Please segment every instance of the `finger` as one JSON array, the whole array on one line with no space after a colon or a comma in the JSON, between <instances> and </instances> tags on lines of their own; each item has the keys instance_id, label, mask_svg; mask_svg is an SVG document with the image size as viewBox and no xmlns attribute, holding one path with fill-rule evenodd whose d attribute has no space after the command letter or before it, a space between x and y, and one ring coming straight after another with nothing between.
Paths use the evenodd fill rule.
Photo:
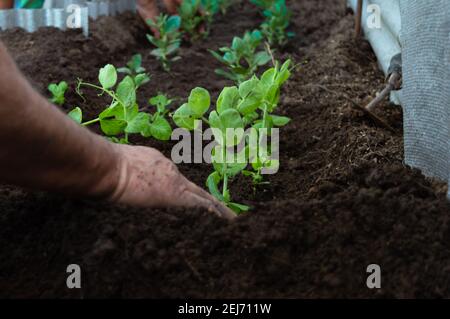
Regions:
<instances>
[{"instance_id":1,"label":"finger","mask_svg":"<svg viewBox=\"0 0 450 319\"><path fill-rule=\"evenodd\" d=\"M229 209L219 202L213 199L209 199L192 192L190 190L186 190L182 196L182 200L185 204L185 206L198 207L208 209L209 212L213 213L222 218L230 220L235 219L237 216Z\"/></svg>"},{"instance_id":2,"label":"finger","mask_svg":"<svg viewBox=\"0 0 450 319\"><path fill-rule=\"evenodd\" d=\"M219 201L213 196L204 190L193 183L186 179L186 187L188 191L210 202L210 206L214 206L213 207L216 211L219 210L221 215L226 218L235 218L236 214L233 212L222 203Z\"/></svg>"}]
</instances>

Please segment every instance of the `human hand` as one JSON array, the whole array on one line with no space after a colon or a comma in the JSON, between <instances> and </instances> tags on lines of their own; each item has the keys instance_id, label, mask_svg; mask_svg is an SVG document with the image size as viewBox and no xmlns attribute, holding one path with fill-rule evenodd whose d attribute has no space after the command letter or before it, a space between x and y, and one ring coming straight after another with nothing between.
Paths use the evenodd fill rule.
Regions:
<instances>
[{"instance_id":1,"label":"human hand","mask_svg":"<svg viewBox=\"0 0 450 319\"><path fill-rule=\"evenodd\" d=\"M158 151L152 148L114 144L113 146L120 159L120 176L116 190L110 200L117 203L141 207L202 207L219 216L228 219L234 219L236 215L211 195L191 182L181 174L175 164Z\"/></svg>"}]
</instances>

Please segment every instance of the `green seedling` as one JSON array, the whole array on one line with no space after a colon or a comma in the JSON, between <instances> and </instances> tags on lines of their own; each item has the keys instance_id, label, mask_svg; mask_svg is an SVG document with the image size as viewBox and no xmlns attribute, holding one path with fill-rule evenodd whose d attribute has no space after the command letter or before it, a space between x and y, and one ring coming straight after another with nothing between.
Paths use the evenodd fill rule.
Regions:
<instances>
[{"instance_id":1,"label":"green seedling","mask_svg":"<svg viewBox=\"0 0 450 319\"><path fill-rule=\"evenodd\" d=\"M156 18L156 22L152 20L148 20L148 24L159 33L159 37L148 34L147 35L148 40L158 49L151 50L151 54L157 58L162 64L165 71L170 71L170 64L180 59L180 57L176 55L181 45L181 34L180 32L181 20L180 16L173 16L169 17L166 15L161 14Z\"/></svg>"},{"instance_id":2,"label":"green seedling","mask_svg":"<svg viewBox=\"0 0 450 319\"><path fill-rule=\"evenodd\" d=\"M262 31L268 42L272 46L285 46L289 39L295 36L295 33L286 31L290 23L292 12L287 8L285 0L276 0L272 6L264 11L265 21L261 26Z\"/></svg>"},{"instance_id":3,"label":"green seedling","mask_svg":"<svg viewBox=\"0 0 450 319\"><path fill-rule=\"evenodd\" d=\"M264 137L270 134L269 130L274 127L281 127L289 123L290 118L273 115L279 103L281 88L290 76L290 61L286 61L280 68L277 62L275 66L262 74L261 80L256 75L237 86L224 88L219 96L214 109L210 111L211 102L209 91L202 88L196 88L192 90L187 102L179 107L172 116L176 126L192 131L198 128L199 121L206 123L212 130L217 146L212 149L212 161L214 170L209 176L206 183L211 194L223 202L237 213L248 211L248 206L233 202L229 187L229 183L232 178L241 173L251 177L255 185L265 184L262 177L262 169L277 166L279 161L272 160L270 156L272 151L261 143ZM255 128L251 132L257 136L247 136L244 132L248 128ZM252 163L251 170L246 170L248 162ZM248 142L246 146L242 147L242 142ZM210 112L208 118L206 114L209 110ZM257 143L251 143L252 139ZM236 147L238 151L234 152Z\"/></svg>"},{"instance_id":4,"label":"green seedling","mask_svg":"<svg viewBox=\"0 0 450 319\"><path fill-rule=\"evenodd\" d=\"M135 54L127 64L127 66L116 70L120 73L123 73L132 77L136 87L137 88L149 82L150 80L150 76L146 73L146 69L142 67L142 55L140 54Z\"/></svg>"},{"instance_id":5,"label":"green seedling","mask_svg":"<svg viewBox=\"0 0 450 319\"><path fill-rule=\"evenodd\" d=\"M231 47L224 47L219 49L219 52L209 50L213 56L227 67L228 71L222 69L218 69L215 71L217 74L227 78L239 84L249 79L257 71L259 67L267 64L271 59L270 54L263 50L257 51L263 39L261 32L257 30L250 32L246 32L243 38L236 37L233 39Z\"/></svg>"},{"instance_id":6,"label":"green seedling","mask_svg":"<svg viewBox=\"0 0 450 319\"><path fill-rule=\"evenodd\" d=\"M62 81L58 84L53 83L48 86L48 90L51 92L52 96L50 100L53 103L57 105L62 106L65 102L65 94L68 88L68 86L67 82L63 81Z\"/></svg>"},{"instance_id":7,"label":"green seedling","mask_svg":"<svg viewBox=\"0 0 450 319\"><path fill-rule=\"evenodd\" d=\"M223 202L237 213L249 210L248 206L232 202L228 186L229 179L235 176L248 165L245 163L229 163L220 159L225 159L227 155L227 147L237 142L233 140L226 140L226 128L244 128L244 123L241 116L237 110L233 109L225 109L225 104L230 102L224 100L223 96L227 93L223 93L217 104L218 111L212 111L207 120L205 116L210 107L211 101L209 92L203 88L196 88L192 90L187 102L177 109L173 116L174 122L180 127L188 130L192 130L196 129L196 122L203 119L212 128L218 145L213 151L213 162L214 172L207 178L207 185L212 195ZM219 191L219 184L222 183L222 191ZM221 132L224 132L223 138L219 137Z\"/></svg>"},{"instance_id":8,"label":"green seedling","mask_svg":"<svg viewBox=\"0 0 450 319\"><path fill-rule=\"evenodd\" d=\"M181 18L181 29L188 34L191 39L194 40L198 39L201 35L201 24L203 23L204 19L201 14L201 0L183 0L181 4L178 9L178 13Z\"/></svg>"},{"instance_id":9,"label":"green seedling","mask_svg":"<svg viewBox=\"0 0 450 319\"><path fill-rule=\"evenodd\" d=\"M205 36L209 34L214 18L215 15L219 12L220 8L219 4L219 0L201 0L201 10L203 19L206 25L206 29L204 33Z\"/></svg>"},{"instance_id":10,"label":"green seedling","mask_svg":"<svg viewBox=\"0 0 450 319\"><path fill-rule=\"evenodd\" d=\"M128 75L121 81L117 84L118 80L117 71L113 65L109 64L100 70L99 75L99 85L84 82L79 79L77 89L78 94L83 97L81 90L82 87L88 87L100 91L100 94L106 94L110 96L111 100L110 105L94 119L84 122L81 108L76 108L69 113L69 116L78 123L84 126L99 123L102 132L116 142L125 143L130 143L128 138L130 134L140 134L145 137L153 137L159 140L168 140L172 134L172 129L165 117L166 113L162 106L158 108L155 114L150 114L145 112L141 112L137 103L136 95L137 87L132 77ZM162 98L154 99L155 104Z\"/></svg>"},{"instance_id":11,"label":"green seedling","mask_svg":"<svg viewBox=\"0 0 450 319\"><path fill-rule=\"evenodd\" d=\"M190 39L195 41L199 38L208 36L213 22L214 16L221 10L225 10L228 0L221 4L221 0L183 0L178 10L178 12L181 18L181 29L187 33Z\"/></svg>"}]
</instances>

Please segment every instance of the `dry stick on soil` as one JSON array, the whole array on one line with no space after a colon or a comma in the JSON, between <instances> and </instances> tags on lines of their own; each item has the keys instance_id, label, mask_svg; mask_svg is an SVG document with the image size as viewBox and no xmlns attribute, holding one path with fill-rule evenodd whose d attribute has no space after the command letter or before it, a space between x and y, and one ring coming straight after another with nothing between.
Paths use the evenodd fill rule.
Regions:
<instances>
[{"instance_id":1,"label":"dry stick on soil","mask_svg":"<svg viewBox=\"0 0 450 319\"><path fill-rule=\"evenodd\" d=\"M362 8L363 0L358 0L357 5L356 13L355 18L355 38L359 38L361 34L362 16Z\"/></svg>"},{"instance_id":2,"label":"dry stick on soil","mask_svg":"<svg viewBox=\"0 0 450 319\"><path fill-rule=\"evenodd\" d=\"M323 90L335 95L343 97L345 99L350 102L357 108L373 119L376 123L383 126L389 130L393 132L396 130L381 118L364 107L349 97L344 93L335 91L330 89L323 85L318 84L314 85L314 84L311 86L316 86L322 89Z\"/></svg>"}]
</instances>

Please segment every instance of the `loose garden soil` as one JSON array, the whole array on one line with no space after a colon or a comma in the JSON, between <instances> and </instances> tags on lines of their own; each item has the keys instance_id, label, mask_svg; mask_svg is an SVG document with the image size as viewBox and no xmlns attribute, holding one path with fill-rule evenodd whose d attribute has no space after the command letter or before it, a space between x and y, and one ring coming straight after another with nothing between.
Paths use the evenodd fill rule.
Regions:
<instances>
[{"instance_id":1,"label":"loose garden soil","mask_svg":"<svg viewBox=\"0 0 450 319\"><path fill-rule=\"evenodd\" d=\"M384 77L367 42L353 39L353 15L345 9L345 0L297 0L288 2L294 13L292 29L298 34L289 46L275 55L281 59L292 57L300 66L284 90L279 113L292 117L292 122L281 130L281 171L268 179L272 184L260 188L255 195L248 179L241 176L232 182L234 200L254 206L251 212L230 223L201 210L136 209L30 191L6 185L0 186L0 297L63 297L70 298L115 297L284 298L368 297L450 297L450 210L445 197L446 187L403 165L402 112L400 107L385 103L376 111L396 130L392 133L354 109L341 93L362 104L370 100L383 85ZM262 20L257 10L247 3L233 7L225 17L218 17L209 38L191 45L183 44L182 60L174 65L172 74L164 73L154 58L149 55L150 46L145 38L145 25L132 14L102 18L91 24L91 38L85 38L77 31L61 31L49 28L30 34L17 30L1 32L0 38L8 47L20 67L36 88L45 95L48 83L65 80L72 84L64 109L80 106L90 119L106 106L105 99L87 90L88 103L84 103L73 91L77 77L96 82L98 68L108 63L123 66L134 53L143 53L145 66L152 75L152 82L141 89L140 100L143 106L147 99L161 91L178 98L177 106L195 86L206 87L216 97L221 88L231 83L213 74L219 65L207 51L229 44L233 36L257 27ZM202 186L209 172L208 165L180 165L183 174ZM82 269L82 289L69 290L66 286L66 266L78 263ZM382 289L372 291L366 287L367 266L374 263L382 267ZM172 144L141 138L133 138L132 143L157 148L169 156ZM321 90L320 84L339 93L334 94Z\"/></svg>"}]
</instances>

